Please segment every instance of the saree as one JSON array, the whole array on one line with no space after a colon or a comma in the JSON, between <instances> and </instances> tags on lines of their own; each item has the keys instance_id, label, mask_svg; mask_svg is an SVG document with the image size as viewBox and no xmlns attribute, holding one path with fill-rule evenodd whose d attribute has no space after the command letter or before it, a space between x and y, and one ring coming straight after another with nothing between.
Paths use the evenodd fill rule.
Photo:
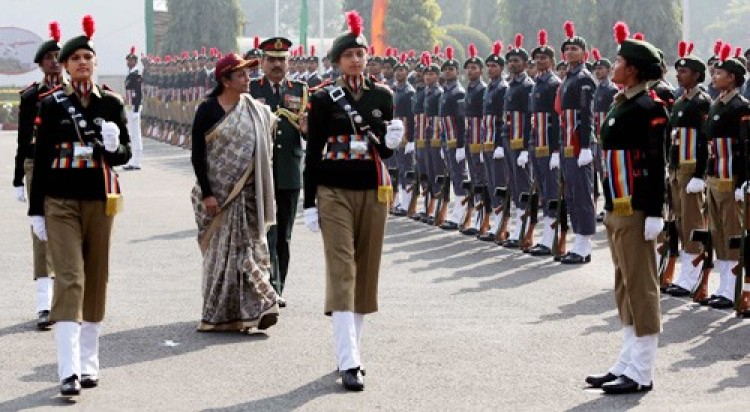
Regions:
<instances>
[{"instance_id":1,"label":"saree","mask_svg":"<svg viewBox=\"0 0 750 412\"><path fill-rule=\"evenodd\" d=\"M202 283L203 305L199 331L244 330L252 328L264 329L274 324L278 315L277 295L270 283L270 258L266 235L269 227L275 223L275 209L270 150L271 150L272 128L277 120L268 107L243 94L238 103L214 126L206 133L206 152L209 182L221 210L216 216L209 215L203 203L200 185L195 183L191 196L198 232L198 241L203 257L203 270Z\"/></svg>"}]
</instances>

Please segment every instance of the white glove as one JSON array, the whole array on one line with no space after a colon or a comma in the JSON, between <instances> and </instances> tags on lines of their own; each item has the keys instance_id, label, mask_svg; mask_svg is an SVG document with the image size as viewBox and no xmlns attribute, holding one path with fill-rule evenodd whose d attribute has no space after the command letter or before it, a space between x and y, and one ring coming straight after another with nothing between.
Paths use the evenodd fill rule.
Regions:
<instances>
[{"instance_id":1,"label":"white glove","mask_svg":"<svg viewBox=\"0 0 750 412\"><path fill-rule=\"evenodd\" d=\"M312 232L320 232L319 222L318 211L317 207L312 207L304 209L304 222L308 229Z\"/></svg>"},{"instance_id":2,"label":"white glove","mask_svg":"<svg viewBox=\"0 0 750 412\"><path fill-rule=\"evenodd\" d=\"M505 156L503 147L499 146L494 150L493 155L493 159L503 159Z\"/></svg>"},{"instance_id":3,"label":"white glove","mask_svg":"<svg viewBox=\"0 0 750 412\"><path fill-rule=\"evenodd\" d=\"M581 167L591 164L593 161L593 156L592 152L590 148L583 148L585 149L581 149L577 162L578 166Z\"/></svg>"},{"instance_id":4,"label":"white glove","mask_svg":"<svg viewBox=\"0 0 750 412\"><path fill-rule=\"evenodd\" d=\"M646 241L650 241L655 239L664 229L664 221L662 217L647 217L645 221L644 236Z\"/></svg>"},{"instance_id":5,"label":"white glove","mask_svg":"<svg viewBox=\"0 0 750 412\"><path fill-rule=\"evenodd\" d=\"M413 153L415 150L415 146L414 142L408 142L405 146L404 153L407 154Z\"/></svg>"},{"instance_id":6,"label":"white glove","mask_svg":"<svg viewBox=\"0 0 750 412\"><path fill-rule=\"evenodd\" d=\"M300 143L301 149L306 151L307 143L308 142L304 139L300 139Z\"/></svg>"},{"instance_id":7,"label":"white glove","mask_svg":"<svg viewBox=\"0 0 750 412\"><path fill-rule=\"evenodd\" d=\"M525 167L529 160L529 156L528 151L524 150L523 151L522 150L517 158L517 165L522 168L526 168Z\"/></svg>"},{"instance_id":8,"label":"white glove","mask_svg":"<svg viewBox=\"0 0 750 412\"><path fill-rule=\"evenodd\" d=\"M30 221L34 235L43 242L48 240L46 228L45 220L44 216L30 216Z\"/></svg>"},{"instance_id":9,"label":"white glove","mask_svg":"<svg viewBox=\"0 0 750 412\"><path fill-rule=\"evenodd\" d=\"M551 154L549 164L549 169L552 170L560 167L560 157L558 152L555 152Z\"/></svg>"},{"instance_id":10,"label":"white glove","mask_svg":"<svg viewBox=\"0 0 750 412\"><path fill-rule=\"evenodd\" d=\"M22 202L26 202L26 195L24 186L18 186L14 187L14 194L17 201Z\"/></svg>"},{"instance_id":11,"label":"white glove","mask_svg":"<svg viewBox=\"0 0 750 412\"><path fill-rule=\"evenodd\" d=\"M440 156L443 161L445 158L444 152L442 148L441 147L439 154L440 152Z\"/></svg>"},{"instance_id":12,"label":"white glove","mask_svg":"<svg viewBox=\"0 0 750 412\"><path fill-rule=\"evenodd\" d=\"M748 183L747 181L742 184L740 188L735 190L735 200L738 202L742 202L744 201L744 197L747 187Z\"/></svg>"},{"instance_id":13,"label":"white glove","mask_svg":"<svg viewBox=\"0 0 750 412\"><path fill-rule=\"evenodd\" d=\"M395 119L388 124L385 138L386 142L386 147L390 149L394 149L398 147L401 142L403 138L404 133L404 129L403 120Z\"/></svg>"},{"instance_id":14,"label":"white glove","mask_svg":"<svg viewBox=\"0 0 750 412\"><path fill-rule=\"evenodd\" d=\"M689 193L701 193L704 191L705 187L705 182L703 179L695 178L693 177L688 183L686 187L686 192Z\"/></svg>"},{"instance_id":15,"label":"white glove","mask_svg":"<svg viewBox=\"0 0 750 412\"><path fill-rule=\"evenodd\" d=\"M119 145L119 139L120 131L118 126L114 122L102 122L101 131L104 146L106 151L111 152L115 152Z\"/></svg>"},{"instance_id":16,"label":"white glove","mask_svg":"<svg viewBox=\"0 0 750 412\"><path fill-rule=\"evenodd\" d=\"M483 151L480 151L479 154L479 159L480 163L484 163L485 159L484 161L484 156Z\"/></svg>"},{"instance_id":17,"label":"white glove","mask_svg":"<svg viewBox=\"0 0 750 412\"><path fill-rule=\"evenodd\" d=\"M466 157L465 152L465 148L457 148L456 151L455 156L456 162L460 162L464 160L465 160Z\"/></svg>"}]
</instances>

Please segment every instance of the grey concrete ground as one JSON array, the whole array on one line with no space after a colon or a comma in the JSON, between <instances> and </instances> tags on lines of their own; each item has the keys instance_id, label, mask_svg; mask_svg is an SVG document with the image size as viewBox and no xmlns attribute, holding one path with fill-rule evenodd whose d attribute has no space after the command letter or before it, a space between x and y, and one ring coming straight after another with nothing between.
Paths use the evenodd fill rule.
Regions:
<instances>
[{"instance_id":1,"label":"grey concrete ground","mask_svg":"<svg viewBox=\"0 0 750 412\"><path fill-rule=\"evenodd\" d=\"M594 262L583 267L565 267L398 218L390 219L381 274L380 313L366 318L363 357L368 374L364 393L344 393L334 373L330 319L322 315L324 284L321 238L297 222L293 236L293 257L286 296L290 306L282 311L279 323L266 334L200 334L195 332L200 310L200 255L195 239L196 232L188 195L194 180L187 151L147 140L143 171L121 173L127 210L117 217L113 244L108 309L101 345L101 387L87 391L73 404L57 397L56 369L52 333L34 331L29 227L24 206L11 198L11 178L16 134L1 132L0 207L2 278L0 301L0 410L71 408L85 410L526 410L747 410L750 400L750 320L737 320L727 312L701 308L680 299L663 298L664 332L660 340L654 391L642 396L606 397L594 390L586 390L582 379L589 373L604 371L617 355L620 340L612 293L612 266L601 228L595 239Z\"/></svg>"}]
</instances>

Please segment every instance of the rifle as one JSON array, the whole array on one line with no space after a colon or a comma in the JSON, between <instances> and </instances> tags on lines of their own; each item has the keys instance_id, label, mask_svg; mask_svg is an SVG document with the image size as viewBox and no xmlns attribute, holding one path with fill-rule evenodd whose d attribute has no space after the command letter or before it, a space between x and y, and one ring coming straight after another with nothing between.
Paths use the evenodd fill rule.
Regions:
<instances>
[{"instance_id":1,"label":"rifle","mask_svg":"<svg viewBox=\"0 0 750 412\"><path fill-rule=\"evenodd\" d=\"M495 236L495 242L501 245L509 236L507 229L510 216L510 192L507 187L497 187L495 190L495 195L501 199L500 206L496 209L495 213L502 213L502 218L500 223L496 229Z\"/></svg>"},{"instance_id":2,"label":"rifle","mask_svg":"<svg viewBox=\"0 0 750 412\"><path fill-rule=\"evenodd\" d=\"M678 233L676 220L674 215L672 194L668 184L668 189L666 194L668 211L667 215L669 219L665 222L664 231L666 235L662 244L657 249L660 255L660 259L658 263L658 271L660 282L660 288L663 293L672 282L677 258L679 254Z\"/></svg>"},{"instance_id":3,"label":"rifle","mask_svg":"<svg viewBox=\"0 0 750 412\"><path fill-rule=\"evenodd\" d=\"M404 215L396 208L396 198L399 188L399 170L396 168L388 168L388 172L391 178L394 197L394 202L391 203L389 213L398 216Z\"/></svg>"},{"instance_id":4,"label":"rifle","mask_svg":"<svg viewBox=\"0 0 750 412\"><path fill-rule=\"evenodd\" d=\"M439 227L441 225L446 221L450 199L450 178L448 175L446 169L446 174L436 176L436 183L441 186L440 192L436 195L438 204L435 211L434 220L434 225Z\"/></svg>"},{"instance_id":5,"label":"rifle","mask_svg":"<svg viewBox=\"0 0 750 412\"><path fill-rule=\"evenodd\" d=\"M714 266L713 261L713 252L712 239L710 231L706 229L694 229L691 234L691 241L700 242L703 246L703 251L692 262L693 266L697 267L702 262L701 277L697 287L693 292L693 301L698 302L705 301L708 297L708 286L709 276Z\"/></svg>"},{"instance_id":6,"label":"rifle","mask_svg":"<svg viewBox=\"0 0 750 412\"><path fill-rule=\"evenodd\" d=\"M481 201L476 207L481 221L480 228L477 234L477 236L480 240L487 241L493 240L495 238L488 235L490 228L490 219L492 212L492 207L487 184L474 185L474 194L481 196Z\"/></svg>"},{"instance_id":7,"label":"rifle","mask_svg":"<svg viewBox=\"0 0 750 412\"><path fill-rule=\"evenodd\" d=\"M474 186L472 180L466 180L462 182L462 187L467 194L462 201L462 205L466 207L459 226L459 232L468 236L475 236L477 232L472 226L472 218L475 207L474 190Z\"/></svg>"},{"instance_id":8,"label":"rifle","mask_svg":"<svg viewBox=\"0 0 750 412\"><path fill-rule=\"evenodd\" d=\"M562 171L562 167L560 166L558 180L558 199L550 199L548 203L549 210L556 210L556 217L554 223L553 221L554 234L552 250L555 261L560 261L566 253L566 238L568 227L567 205L564 199L564 179Z\"/></svg>"},{"instance_id":9,"label":"rifle","mask_svg":"<svg viewBox=\"0 0 750 412\"><path fill-rule=\"evenodd\" d=\"M525 232L521 231L521 236L523 236L520 246L521 250L527 253L533 246L533 236L535 228L538 222L538 216L539 194L537 189L532 181L532 191L528 199L526 216L527 214L529 222ZM523 200L523 193L522 198Z\"/></svg>"},{"instance_id":10,"label":"rifle","mask_svg":"<svg viewBox=\"0 0 750 412\"><path fill-rule=\"evenodd\" d=\"M406 179L412 179L412 184L405 190L411 195L407 209L407 217L412 218L416 215L416 211L420 192L421 175L412 171L407 171L405 174Z\"/></svg>"}]
</instances>

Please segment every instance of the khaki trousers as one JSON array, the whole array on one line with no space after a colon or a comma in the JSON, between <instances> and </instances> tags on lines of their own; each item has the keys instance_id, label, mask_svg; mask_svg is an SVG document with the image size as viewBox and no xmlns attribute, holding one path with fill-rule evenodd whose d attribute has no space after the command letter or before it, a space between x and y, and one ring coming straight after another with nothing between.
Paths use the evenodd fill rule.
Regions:
<instances>
[{"instance_id":1,"label":"khaki trousers","mask_svg":"<svg viewBox=\"0 0 750 412\"><path fill-rule=\"evenodd\" d=\"M604 223L607 230L607 237L615 270L615 296L621 323L625 326L633 326L638 337L660 333L660 318L659 283L657 273L655 253L655 242L644 240L645 212L635 210L632 216L616 216L610 212L606 213Z\"/></svg>"},{"instance_id":2,"label":"khaki trousers","mask_svg":"<svg viewBox=\"0 0 750 412\"><path fill-rule=\"evenodd\" d=\"M84 201L47 197L45 204L45 217L48 236L48 246L56 275L50 320L56 321L91 322L101 322L104 316L108 275L110 236L114 217L105 215L105 201Z\"/></svg>"},{"instance_id":3,"label":"khaki trousers","mask_svg":"<svg viewBox=\"0 0 750 412\"><path fill-rule=\"evenodd\" d=\"M319 186L317 192L319 222L323 239L327 273L325 312L328 316L333 312L352 312L364 314L378 311L378 279L387 212L386 204L377 201L377 190L359 191Z\"/></svg>"},{"instance_id":4,"label":"khaki trousers","mask_svg":"<svg viewBox=\"0 0 750 412\"><path fill-rule=\"evenodd\" d=\"M712 245L716 253L717 260L739 261L739 249L729 250L728 245L729 239L733 236L737 236L741 234L741 204L735 201L734 190L723 191L719 191L718 186L718 179L709 176L707 183L707 196L709 228L711 232Z\"/></svg>"},{"instance_id":5,"label":"khaki trousers","mask_svg":"<svg viewBox=\"0 0 750 412\"><path fill-rule=\"evenodd\" d=\"M34 280L41 278L53 277L53 273L51 257L47 251L47 242L41 241L32 231L33 267ZM33 165L33 159L26 159L24 163L25 184L26 184L27 196L30 200L30 194L32 185Z\"/></svg>"},{"instance_id":6,"label":"khaki trousers","mask_svg":"<svg viewBox=\"0 0 750 412\"><path fill-rule=\"evenodd\" d=\"M702 246L700 242L694 242L690 241L690 235L694 229L704 229L705 225L702 211L703 197L703 193L687 193L686 187L693 176L694 169L694 165L681 166L678 171L670 171L670 187L672 198L673 209L677 224L678 236L685 252L692 254L699 254L702 250Z\"/></svg>"}]
</instances>

